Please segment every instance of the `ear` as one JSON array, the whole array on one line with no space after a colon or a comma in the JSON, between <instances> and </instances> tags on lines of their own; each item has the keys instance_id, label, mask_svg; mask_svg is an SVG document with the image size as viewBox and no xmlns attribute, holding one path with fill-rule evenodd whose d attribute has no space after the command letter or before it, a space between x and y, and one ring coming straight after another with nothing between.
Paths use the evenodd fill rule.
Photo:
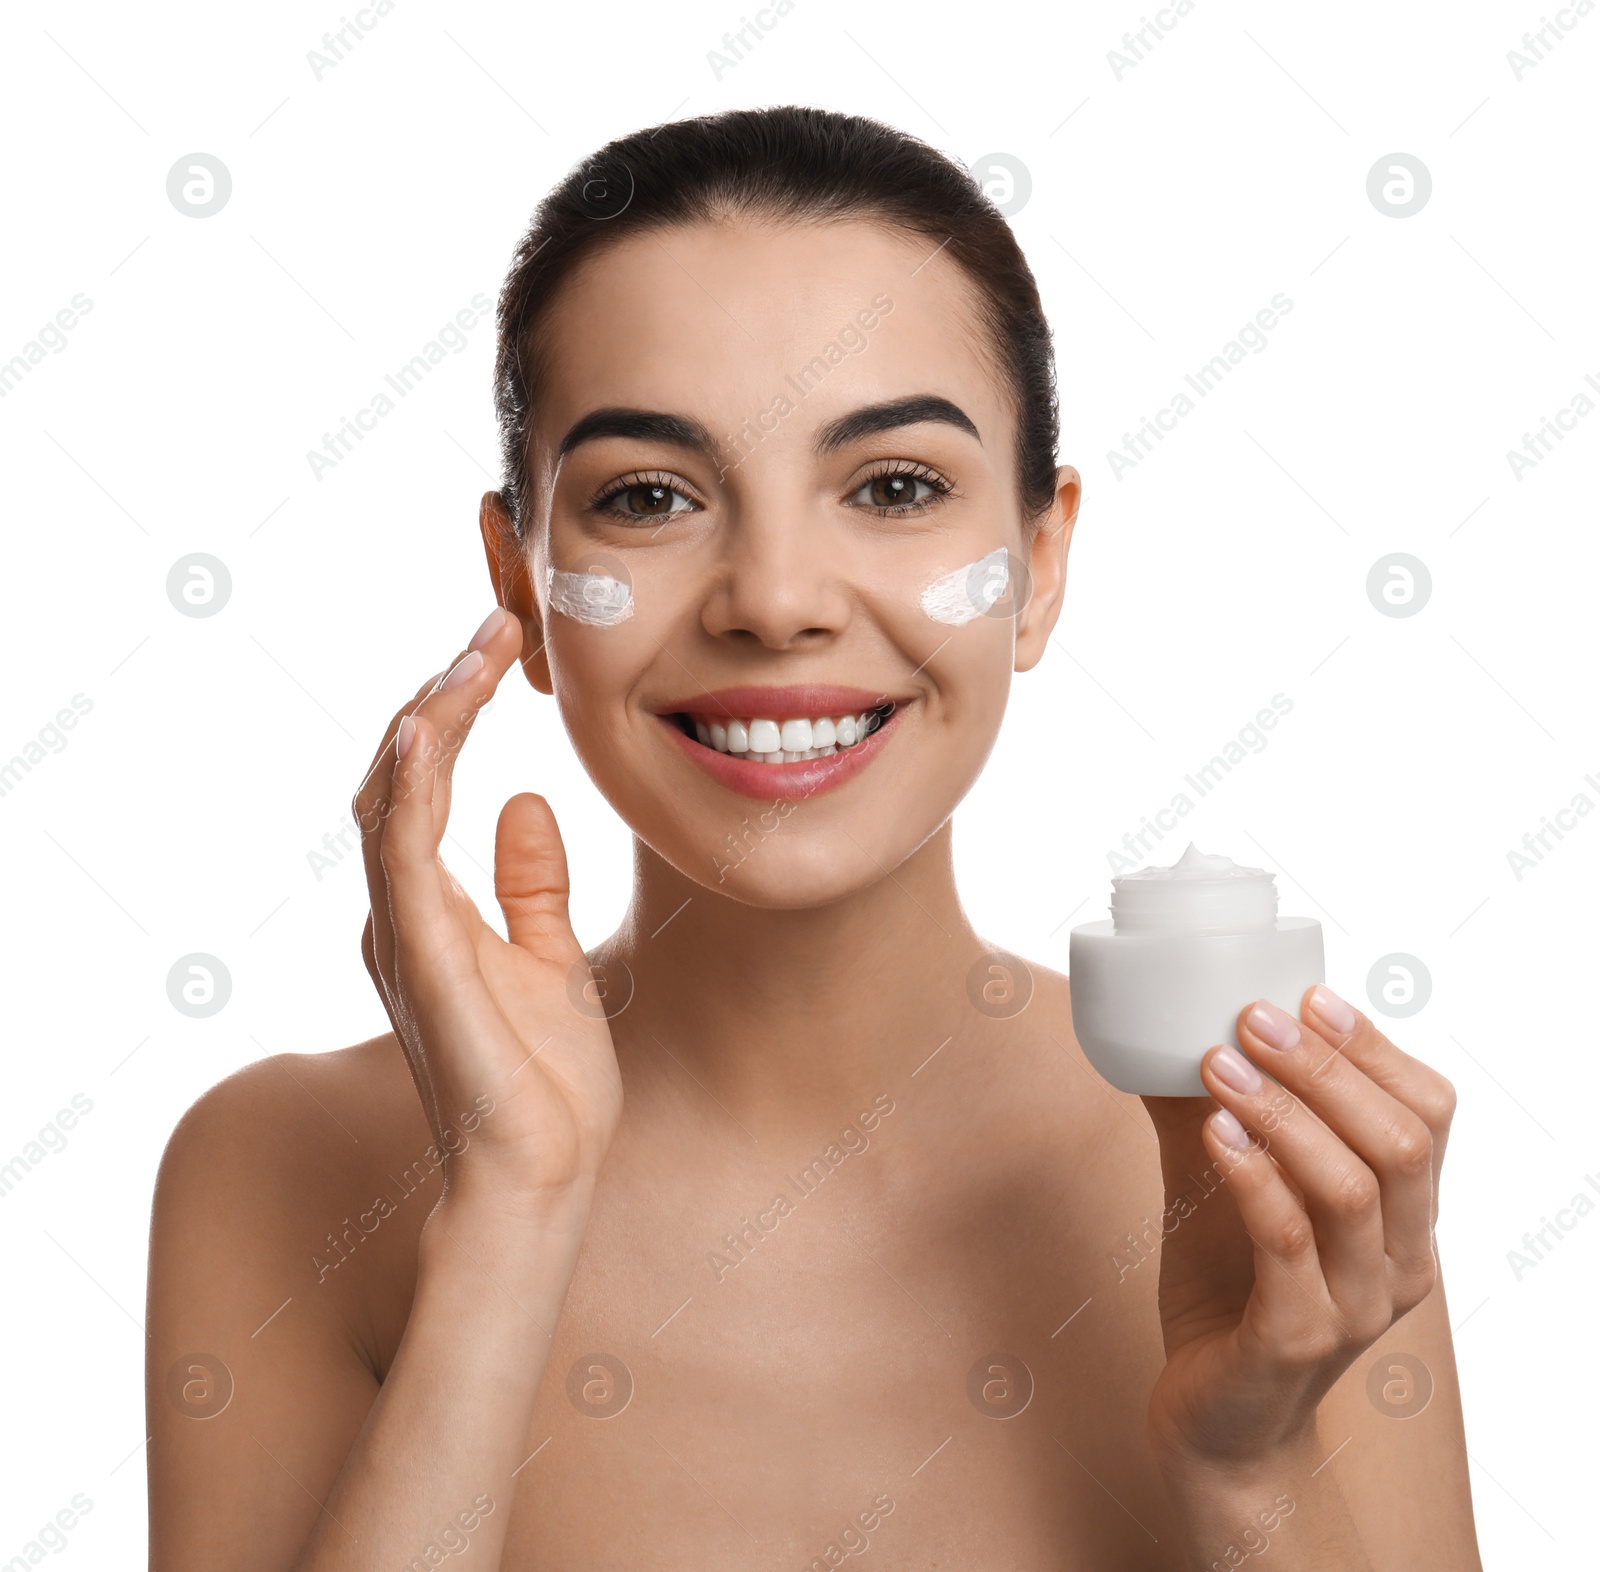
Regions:
<instances>
[{"instance_id":1,"label":"ear","mask_svg":"<svg viewBox=\"0 0 1600 1572\"><path fill-rule=\"evenodd\" d=\"M1057 490L1051 509L1034 534L1030 549L1031 597L1017 619L1014 669L1019 672L1029 670L1040 660L1063 605L1068 552L1081 498L1081 478L1074 466L1066 465L1057 468Z\"/></svg>"},{"instance_id":2,"label":"ear","mask_svg":"<svg viewBox=\"0 0 1600 1572\"><path fill-rule=\"evenodd\" d=\"M529 572L529 552L517 533L504 500L498 491L485 492L480 505L480 528L497 603L520 620L523 638L521 665L530 684L541 693L552 695L553 687L544 642L542 619Z\"/></svg>"}]
</instances>

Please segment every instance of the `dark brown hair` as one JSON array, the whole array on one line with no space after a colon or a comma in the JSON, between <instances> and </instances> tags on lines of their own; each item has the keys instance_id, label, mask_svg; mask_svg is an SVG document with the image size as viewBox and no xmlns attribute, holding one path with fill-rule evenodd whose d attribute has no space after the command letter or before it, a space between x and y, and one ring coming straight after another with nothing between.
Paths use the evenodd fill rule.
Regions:
<instances>
[{"instance_id":1,"label":"dark brown hair","mask_svg":"<svg viewBox=\"0 0 1600 1572\"><path fill-rule=\"evenodd\" d=\"M1017 428L1016 451L1019 497L1026 522L1034 526L1053 501L1059 417L1051 336L1033 275L1006 220L958 162L904 131L865 117L789 105L723 112L668 123L615 139L571 171L540 203L517 250L499 299L495 391L504 476L501 492L519 536L525 539L528 519L528 428L539 385L539 331L543 314L562 281L607 244L653 228L750 216L787 221L869 220L923 237L964 269L980 300L980 323L1004 376Z\"/></svg>"}]
</instances>

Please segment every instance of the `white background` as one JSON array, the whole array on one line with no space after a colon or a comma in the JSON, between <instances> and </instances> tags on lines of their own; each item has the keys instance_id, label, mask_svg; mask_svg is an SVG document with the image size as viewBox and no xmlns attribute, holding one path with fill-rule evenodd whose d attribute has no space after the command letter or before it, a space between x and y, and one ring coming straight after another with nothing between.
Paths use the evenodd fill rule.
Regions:
<instances>
[{"instance_id":1,"label":"white background","mask_svg":"<svg viewBox=\"0 0 1600 1572\"><path fill-rule=\"evenodd\" d=\"M319 80L306 56L342 15L335 4L258 7L9 7L1 27L5 226L0 361L82 292L93 307L0 403L6 554L0 760L18 753L79 693L91 709L0 801L9 1051L0 1163L15 1157L76 1093L93 1109L0 1200L5 1276L3 1562L78 1491L95 1503L64 1551L74 1563L131 1567L143 1561L141 1332L149 1194L166 1133L203 1088L265 1053L338 1049L387 1027L358 955L365 885L355 856L315 876L307 856L344 823L351 793L392 710L460 647L492 604L475 511L496 467L487 320L336 469L315 479L305 456L479 292L492 298L536 199L612 135L717 108L803 102L886 118L971 164L998 151L1027 166L1033 194L1013 219L1058 336L1063 457L1086 479L1066 609L1046 663L1019 681L995 758L957 818L961 884L978 928L1000 944L1064 970L1069 926L1104 914L1112 850L1280 692L1291 713L1153 854L1170 862L1187 839L1276 871L1284 909L1323 919L1331 983L1365 1004L1368 969L1395 951L1425 963L1432 998L1391 1035L1452 1077L1461 1094L1438 1225L1465 1397L1476 1512L1488 1566L1577 1565L1590 1555L1599 1219L1584 1218L1518 1281L1507 1254L1600 1173L1592 986L1600 821L1586 816L1519 880L1506 855L1600 775L1593 683L1597 412L1519 479L1505 454L1600 376L1592 151L1600 18L1585 15L1520 81L1506 55L1541 18L1534 5L1300 8L1200 2L1119 78L1107 57L1142 14L1132 5L921 10L801 0L721 79L707 57L749 3L515 8L402 0ZM516 789L546 792L565 827L583 943L608 933L625 900L629 839L573 760L552 705L513 679L480 724L459 773L449 859L487 909L494 814ZM1152 455L1118 478L1106 455L1280 291L1293 309ZM173 564L199 550L227 564L232 598L215 617L180 616L164 588ZM233 991L219 1014L192 1020L168 1003L168 970L191 951L222 959ZM187 217L166 196L168 169L197 150L228 166L233 195L214 217ZM1369 569L1397 550L1427 564L1433 593L1415 616L1382 616L1365 593ZM1395 219L1368 199L1368 170L1399 150L1432 172L1427 206Z\"/></svg>"}]
</instances>

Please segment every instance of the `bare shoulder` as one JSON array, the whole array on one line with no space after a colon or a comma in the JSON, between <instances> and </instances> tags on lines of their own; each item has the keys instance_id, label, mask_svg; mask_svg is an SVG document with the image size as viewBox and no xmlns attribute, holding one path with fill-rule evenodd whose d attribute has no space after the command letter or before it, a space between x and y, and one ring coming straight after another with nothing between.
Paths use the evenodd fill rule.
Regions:
<instances>
[{"instance_id":1,"label":"bare shoulder","mask_svg":"<svg viewBox=\"0 0 1600 1572\"><path fill-rule=\"evenodd\" d=\"M157 1200L187 1188L262 1181L270 1174L273 1195L290 1203L362 1166L394 1142L426 1133L423 1114L394 1034L386 1033L353 1046L324 1053L283 1053L249 1063L208 1089L186 1111L170 1136L158 1175Z\"/></svg>"},{"instance_id":2,"label":"bare shoulder","mask_svg":"<svg viewBox=\"0 0 1600 1572\"><path fill-rule=\"evenodd\" d=\"M327 1054L279 1054L242 1067L197 1098L172 1131L158 1172L151 1221L146 1357L152 1563L182 1568L228 1564L237 1558L242 1523L269 1524L278 1564L287 1564L368 1413L403 1329L414 1282L417 1235L443 1181L433 1168L404 1190L407 1155L428 1149L427 1125L398 1044L388 1034Z\"/></svg>"},{"instance_id":3,"label":"bare shoulder","mask_svg":"<svg viewBox=\"0 0 1600 1572\"><path fill-rule=\"evenodd\" d=\"M428 1125L393 1033L328 1053L279 1053L237 1070L199 1097L174 1128L157 1174L150 1227L150 1310L153 1333L189 1325L214 1346L255 1337L266 1318L280 1313L289 1324L343 1325L378 1359L387 1323L381 1305L413 1267L416 1236L443 1182L433 1163L401 1194L385 1175L415 1172L411 1154L429 1150ZM363 1271L343 1271L357 1251L363 1258ZM394 1220L380 1240L376 1222Z\"/></svg>"}]
</instances>

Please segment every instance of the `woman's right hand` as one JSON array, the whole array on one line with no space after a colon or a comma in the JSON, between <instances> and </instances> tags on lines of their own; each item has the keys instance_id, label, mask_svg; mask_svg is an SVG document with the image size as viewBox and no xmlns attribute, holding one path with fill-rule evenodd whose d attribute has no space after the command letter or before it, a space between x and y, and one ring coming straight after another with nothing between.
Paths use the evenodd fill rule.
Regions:
<instances>
[{"instance_id":1,"label":"woman's right hand","mask_svg":"<svg viewBox=\"0 0 1600 1572\"><path fill-rule=\"evenodd\" d=\"M488 924L438 855L448 818L453 764L477 713L521 651L518 619L497 607L447 674L430 680L394 717L351 807L361 831L371 908L362 939L363 956L404 1052L444 1162L445 1195L454 1207L544 1211L586 1201L620 1117L622 1089L606 1015L594 998L588 963L568 921L568 870L559 832L546 800L528 791L507 800L497 822L493 880L509 938Z\"/></svg>"}]
</instances>

